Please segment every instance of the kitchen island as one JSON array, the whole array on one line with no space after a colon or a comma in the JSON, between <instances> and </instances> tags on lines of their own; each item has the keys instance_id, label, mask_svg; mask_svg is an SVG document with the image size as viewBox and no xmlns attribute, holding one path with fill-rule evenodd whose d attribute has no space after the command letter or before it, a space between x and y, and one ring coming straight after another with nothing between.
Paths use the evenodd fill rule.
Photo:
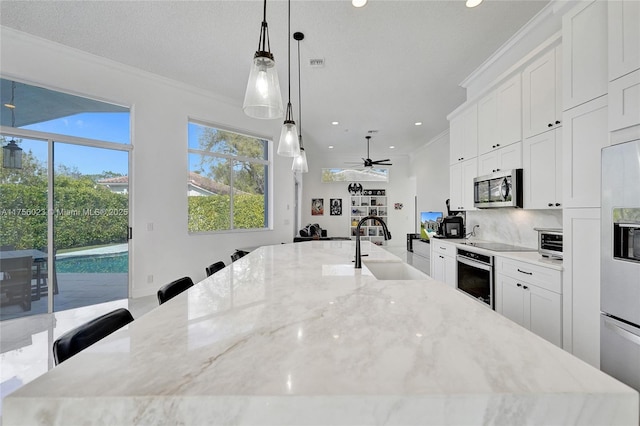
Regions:
<instances>
[{"instance_id":1,"label":"kitchen island","mask_svg":"<svg viewBox=\"0 0 640 426\"><path fill-rule=\"evenodd\" d=\"M401 264L400 259L371 243L363 242L363 270L353 268L355 246L353 241L313 241L261 247L235 262L6 397L3 404L3 425L74 424L252 424L582 424L638 424L638 393L445 284L427 278L420 280L377 280L366 266L371 262Z\"/></svg>"}]
</instances>

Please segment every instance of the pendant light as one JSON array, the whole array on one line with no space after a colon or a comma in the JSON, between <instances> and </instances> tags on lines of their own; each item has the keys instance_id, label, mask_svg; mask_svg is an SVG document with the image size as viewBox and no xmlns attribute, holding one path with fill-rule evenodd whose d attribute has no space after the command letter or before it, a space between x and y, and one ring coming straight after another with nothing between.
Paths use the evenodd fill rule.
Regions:
<instances>
[{"instance_id":1,"label":"pendant light","mask_svg":"<svg viewBox=\"0 0 640 426\"><path fill-rule=\"evenodd\" d=\"M2 147L3 153L3 168L14 169L22 169L22 154L23 150L19 147L14 139L11 139L8 144ZM3 106L11 109L12 119L11 127L15 127L15 87L16 83L12 82L11 102Z\"/></svg>"},{"instance_id":2,"label":"pendant light","mask_svg":"<svg viewBox=\"0 0 640 426\"><path fill-rule=\"evenodd\" d=\"M302 132L301 103L301 89L300 66L300 41L304 39L304 34L300 32L296 32L293 36L296 41L298 42L297 46L298 50L298 65L299 93L299 125L298 129L299 135L298 135L300 151L298 156L294 157L292 167L292 171L296 172L307 173L308 171L308 167L306 154L303 145Z\"/></svg>"},{"instance_id":3,"label":"pendant light","mask_svg":"<svg viewBox=\"0 0 640 426\"><path fill-rule=\"evenodd\" d=\"M283 116L283 109L279 81L273 55L270 51L270 44L268 34L268 26L266 20L266 0L264 0L263 13L263 20L261 26L258 48L254 55L244 100L243 107L245 114L251 117L261 119L275 119Z\"/></svg>"},{"instance_id":4,"label":"pendant light","mask_svg":"<svg viewBox=\"0 0 640 426\"><path fill-rule=\"evenodd\" d=\"M295 157L299 155L300 151L297 129L293 117L291 101L291 86L290 63L290 42L291 38L290 23L290 12L291 1L289 0L288 3L288 93L288 101L285 118L282 128L278 145L277 154L286 157Z\"/></svg>"}]
</instances>

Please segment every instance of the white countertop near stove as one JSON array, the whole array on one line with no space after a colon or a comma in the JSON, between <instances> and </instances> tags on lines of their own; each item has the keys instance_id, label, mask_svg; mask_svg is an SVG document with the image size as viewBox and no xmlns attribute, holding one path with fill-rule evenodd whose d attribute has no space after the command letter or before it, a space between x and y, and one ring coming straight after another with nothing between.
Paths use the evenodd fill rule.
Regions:
<instances>
[{"instance_id":1,"label":"white countertop near stove","mask_svg":"<svg viewBox=\"0 0 640 426\"><path fill-rule=\"evenodd\" d=\"M533 251L497 251L485 249L471 245L464 244L467 242L477 243L490 242L488 241L472 239L438 239L435 241L442 241L446 243L453 244L457 247L474 251L485 253L494 256L499 256L554 269L562 271L563 269L563 263L561 259L553 259L544 257L535 249L530 249Z\"/></svg>"},{"instance_id":2,"label":"white countertop near stove","mask_svg":"<svg viewBox=\"0 0 640 426\"><path fill-rule=\"evenodd\" d=\"M261 247L23 387L3 400L3 425L146 424L280 424L582 424L638 424L638 393L621 383L448 286L431 279L411 281L377 281L367 269L353 269L354 241L312 241L301 243ZM365 261L399 262L399 258L364 241Z\"/></svg>"}]
</instances>

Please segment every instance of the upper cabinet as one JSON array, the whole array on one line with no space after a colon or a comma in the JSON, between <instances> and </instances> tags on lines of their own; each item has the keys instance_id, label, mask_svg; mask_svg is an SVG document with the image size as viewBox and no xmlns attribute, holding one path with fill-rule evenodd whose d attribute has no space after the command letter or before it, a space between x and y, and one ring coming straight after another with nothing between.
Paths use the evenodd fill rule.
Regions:
<instances>
[{"instance_id":1,"label":"upper cabinet","mask_svg":"<svg viewBox=\"0 0 640 426\"><path fill-rule=\"evenodd\" d=\"M600 207L601 149L609 145L607 96L603 96L564 112L563 137L563 201L564 207Z\"/></svg>"},{"instance_id":2,"label":"upper cabinet","mask_svg":"<svg viewBox=\"0 0 640 426\"><path fill-rule=\"evenodd\" d=\"M525 68L522 75L523 97L523 133L525 138L531 137L553 129L561 125L562 101L561 82L562 76L561 69L562 47L558 46L544 54Z\"/></svg>"},{"instance_id":3,"label":"upper cabinet","mask_svg":"<svg viewBox=\"0 0 640 426\"><path fill-rule=\"evenodd\" d=\"M478 163L477 158L466 160L450 166L450 205L451 210L463 211L474 210L474 194L473 179L478 176Z\"/></svg>"},{"instance_id":4,"label":"upper cabinet","mask_svg":"<svg viewBox=\"0 0 640 426\"><path fill-rule=\"evenodd\" d=\"M609 46L608 50L609 66L609 130L616 133L612 135L612 142L617 143L635 139L640 135L640 3L636 0L626 1L608 1L608 26Z\"/></svg>"},{"instance_id":5,"label":"upper cabinet","mask_svg":"<svg viewBox=\"0 0 640 426\"><path fill-rule=\"evenodd\" d=\"M457 116L451 119L450 126L450 164L455 164L462 161L468 160L477 156L478 142L478 111L477 104L473 104Z\"/></svg>"},{"instance_id":6,"label":"upper cabinet","mask_svg":"<svg viewBox=\"0 0 640 426\"><path fill-rule=\"evenodd\" d=\"M562 128L550 132L546 132L531 138L525 139L523 146L523 169L524 191L524 209L562 209Z\"/></svg>"},{"instance_id":7,"label":"upper cabinet","mask_svg":"<svg viewBox=\"0 0 640 426\"><path fill-rule=\"evenodd\" d=\"M620 0L607 2L608 6L608 39L609 47L608 52L609 76L609 80L612 81L631 72L640 68L640 3L636 0Z\"/></svg>"},{"instance_id":8,"label":"upper cabinet","mask_svg":"<svg viewBox=\"0 0 640 426\"><path fill-rule=\"evenodd\" d=\"M563 108L567 110L603 95L607 93L608 76L607 41L607 2L603 0L593 0L581 2L563 16L562 30L563 42ZM635 26L639 25L637 20Z\"/></svg>"},{"instance_id":9,"label":"upper cabinet","mask_svg":"<svg viewBox=\"0 0 640 426\"><path fill-rule=\"evenodd\" d=\"M519 72L483 98L478 103L478 156L522 140L522 94L521 76Z\"/></svg>"}]
</instances>

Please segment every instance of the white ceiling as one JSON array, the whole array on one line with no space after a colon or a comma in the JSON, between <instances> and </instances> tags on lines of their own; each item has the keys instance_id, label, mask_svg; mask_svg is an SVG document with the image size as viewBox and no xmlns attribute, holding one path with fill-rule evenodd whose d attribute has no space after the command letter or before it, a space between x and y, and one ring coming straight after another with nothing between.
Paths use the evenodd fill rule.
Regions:
<instances>
[{"instance_id":1,"label":"white ceiling","mask_svg":"<svg viewBox=\"0 0 640 426\"><path fill-rule=\"evenodd\" d=\"M333 156L336 165L365 156L367 131L378 130L371 140L371 159L379 159L409 154L448 128L446 115L466 100L464 90L457 85L547 4L549 0L487 0L475 9L465 8L464 0L402 1L371 0L365 8L355 9L349 0L322 1L292 0L291 5L291 30L304 32L305 38L300 44L302 63L302 100L303 136L308 155ZM262 1L247 0L225 1L21 1L1 0L0 5L0 24L214 92L230 99L241 107L252 56L257 47L262 11ZM287 1L272 0L266 5L271 47L277 63L285 105L287 94ZM292 100L295 118L298 122L297 42L292 39ZM312 69L308 64L310 58L325 58L325 67Z\"/></svg>"}]
</instances>

